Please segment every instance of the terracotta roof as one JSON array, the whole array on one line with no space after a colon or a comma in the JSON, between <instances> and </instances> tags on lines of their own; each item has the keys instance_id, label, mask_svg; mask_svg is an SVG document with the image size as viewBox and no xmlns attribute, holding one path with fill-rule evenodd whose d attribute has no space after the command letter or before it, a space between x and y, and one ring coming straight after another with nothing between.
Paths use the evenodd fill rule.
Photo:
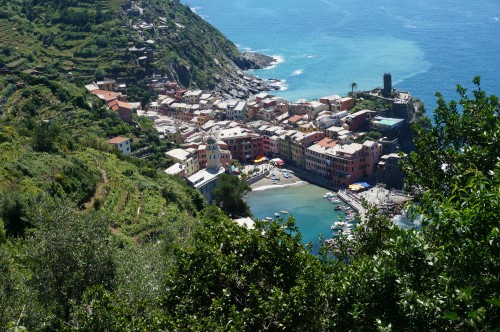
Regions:
<instances>
[{"instance_id":1,"label":"terracotta roof","mask_svg":"<svg viewBox=\"0 0 500 332\"><path fill-rule=\"evenodd\" d=\"M291 117L287 120L291 123L295 123L303 119L304 118L300 115L295 115Z\"/></svg>"},{"instance_id":2,"label":"terracotta roof","mask_svg":"<svg viewBox=\"0 0 500 332\"><path fill-rule=\"evenodd\" d=\"M98 90L95 90L91 91L91 93L99 96L103 99L107 101L111 100L116 99L123 94L111 91L96 89Z\"/></svg>"},{"instance_id":3,"label":"terracotta roof","mask_svg":"<svg viewBox=\"0 0 500 332\"><path fill-rule=\"evenodd\" d=\"M114 144L118 144L126 141L129 140L128 138L119 136L108 140L108 143Z\"/></svg>"},{"instance_id":4,"label":"terracotta roof","mask_svg":"<svg viewBox=\"0 0 500 332\"><path fill-rule=\"evenodd\" d=\"M112 109L116 111L121 108L129 109L133 109L132 108L128 102L123 102L115 99L109 102L108 101L108 106Z\"/></svg>"},{"instance_id":5,"label":"terracotta roof","mask_svg":"<svg viewBox=\"0 0 500 332\"><path fill-rule=\"evenodd\" d=\"M333 147L337 145L337 141L334 140L330 138L326 137L315 144L317 144L321 146L326 148Z\"/></svg>"}]
</instances>

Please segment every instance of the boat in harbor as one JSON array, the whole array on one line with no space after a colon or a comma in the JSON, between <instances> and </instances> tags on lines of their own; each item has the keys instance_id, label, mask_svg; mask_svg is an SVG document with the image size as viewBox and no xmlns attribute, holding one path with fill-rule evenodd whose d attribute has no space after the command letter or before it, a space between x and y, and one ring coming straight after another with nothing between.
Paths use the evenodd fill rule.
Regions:
<instances>
[{"instance_id":1,"label":"boat in harbor","mask_svg":"<svg viewBox=\"0 0 500 332\"><path fill-rule=\"evenodd\" d=\"M334 203L335 204L343 202L339 199L337 198L330 198L330 200L329 198L330 202Z\"/></svg>"},{"instance_id":2,"label":"boat in harbor","mask_svg":"<svg viewBox=\"0 0 500 332\"><path fill-rule=\"evenodd\" d=\"M288 214L289 212L285 210L284 210L279 211L283 214Z\"/></svg>"},{"instance_id":3,"label":"boat in harbor","mask_svg":"<svg viewBox=\"0 0 500 332\"><path fill-rule=\"evenodd\" d=\"M276 212L273 214L277 217L281 216L280 215L280 214Z\"/></svg>"},{"instance_id":4,"label":"boat in harbor","mask_svg":"<svg viewBox=\"0 0 500 332\"><path fill-rule=\"evenodd\" d=\"M336 196L334 193L328 192L323 196L323 198L327 198L328 199Z\"/></svg>"},{"instance_id":5,"label":"boat in harbor","mask_svg":"<svg viewBox=\"0 0 500 332\"><path fill-rule=\"evenodd\" d=\"M340 221L338 222L334 222L331 226L331 230L340 230L344 228L347 224L346 222Z\"/></svg>"},{"instance_id":6,"label":"boat in harbor","mask_svg":"<svg viewBox=\"0 0 500 332\"><path fill-rule=\"evenodd\" d=\"M339 211L343 210L342 209L340 205L337 206L336 207L335 205L334 210Z\"/></svg>"},{"instance_id":7,"label":"boat in harbor","mask_svg":"<svg viewBox=\"0 0 500 332\"><path fill-rule=\"evenodd\" d=\"M269 217L264 218L268 221L273 220L273 218Z\"/></svg>"}]
</instances>

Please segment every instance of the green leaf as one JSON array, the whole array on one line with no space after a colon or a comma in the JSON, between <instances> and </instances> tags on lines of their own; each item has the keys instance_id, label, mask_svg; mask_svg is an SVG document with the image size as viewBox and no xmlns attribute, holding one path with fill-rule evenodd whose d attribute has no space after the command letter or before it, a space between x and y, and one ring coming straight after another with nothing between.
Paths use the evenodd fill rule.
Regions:
<instances>
[{"instance_id":1,"label":"green leaf","mask_svg":"<svg viewBox=\"0 0 500 332\"><path fill-rule=\"evenodd\" d=\"M454 312L447 312L443 317L443 319L452 320L450 321L455 321L459 320L459 316L458 313Z\"/></svg>"}]
</instances>

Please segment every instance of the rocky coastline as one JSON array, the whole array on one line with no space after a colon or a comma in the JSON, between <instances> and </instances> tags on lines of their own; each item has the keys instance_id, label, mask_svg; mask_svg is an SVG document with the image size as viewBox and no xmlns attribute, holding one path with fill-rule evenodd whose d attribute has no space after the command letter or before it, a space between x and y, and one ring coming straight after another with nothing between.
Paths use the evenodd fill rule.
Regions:
<instances>
[{"instance_id":1,"label":"rocky coastline","mask_svg":"<svg viewBox=\"0 0 500 332\"><path fill-rule=\"evenodd\" d=\"M224 78L217 74L213 74L214 85L213 90L218 92L224 97L228 99L234 98L241 99L245 99L260 92L280 90L284 81L277 79L263 79L244 71L255 69L263 69L274 65L278 61L273 57L253 52L242 52L238 56L231 59L234 66L230 65Z\"/></svg>"},{"instance_id":2,"label":"rocky coastline","mask_svg":"<svg viewBox=\"0 0 500 332\"><path fill-rule=\"evenodd\" d=\"M254 52L242 52L239 57L232 59L235 64L242 70L263 69L272 66L277 61L274 57L267 55Z\"/></svg>"}]
</instances>

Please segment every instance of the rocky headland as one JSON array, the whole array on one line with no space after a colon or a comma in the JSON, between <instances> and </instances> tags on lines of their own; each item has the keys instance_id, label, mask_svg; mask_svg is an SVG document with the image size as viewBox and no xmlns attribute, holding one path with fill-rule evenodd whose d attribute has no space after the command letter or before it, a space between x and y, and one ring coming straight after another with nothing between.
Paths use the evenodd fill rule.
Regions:
<instances>
[{"instance_id":1,"label":"rocky headland","mask_svg":"<svg viewBox=\"0 0 500 332\"><path fill-rule=\"evenodd\" d=\"M277 79L262 79L244 71L255 69L263 69L271 66L276 63L276 59L267 55L251 52L242 52L237 56L230 59L234 65L228 64L225 78L218 74L212 76L214 83L213 90L220 92L223 97L228 98L238 98L245 99L254 94L265 91L280 90L282 81Z\"/></svg>"}]
</instances>

